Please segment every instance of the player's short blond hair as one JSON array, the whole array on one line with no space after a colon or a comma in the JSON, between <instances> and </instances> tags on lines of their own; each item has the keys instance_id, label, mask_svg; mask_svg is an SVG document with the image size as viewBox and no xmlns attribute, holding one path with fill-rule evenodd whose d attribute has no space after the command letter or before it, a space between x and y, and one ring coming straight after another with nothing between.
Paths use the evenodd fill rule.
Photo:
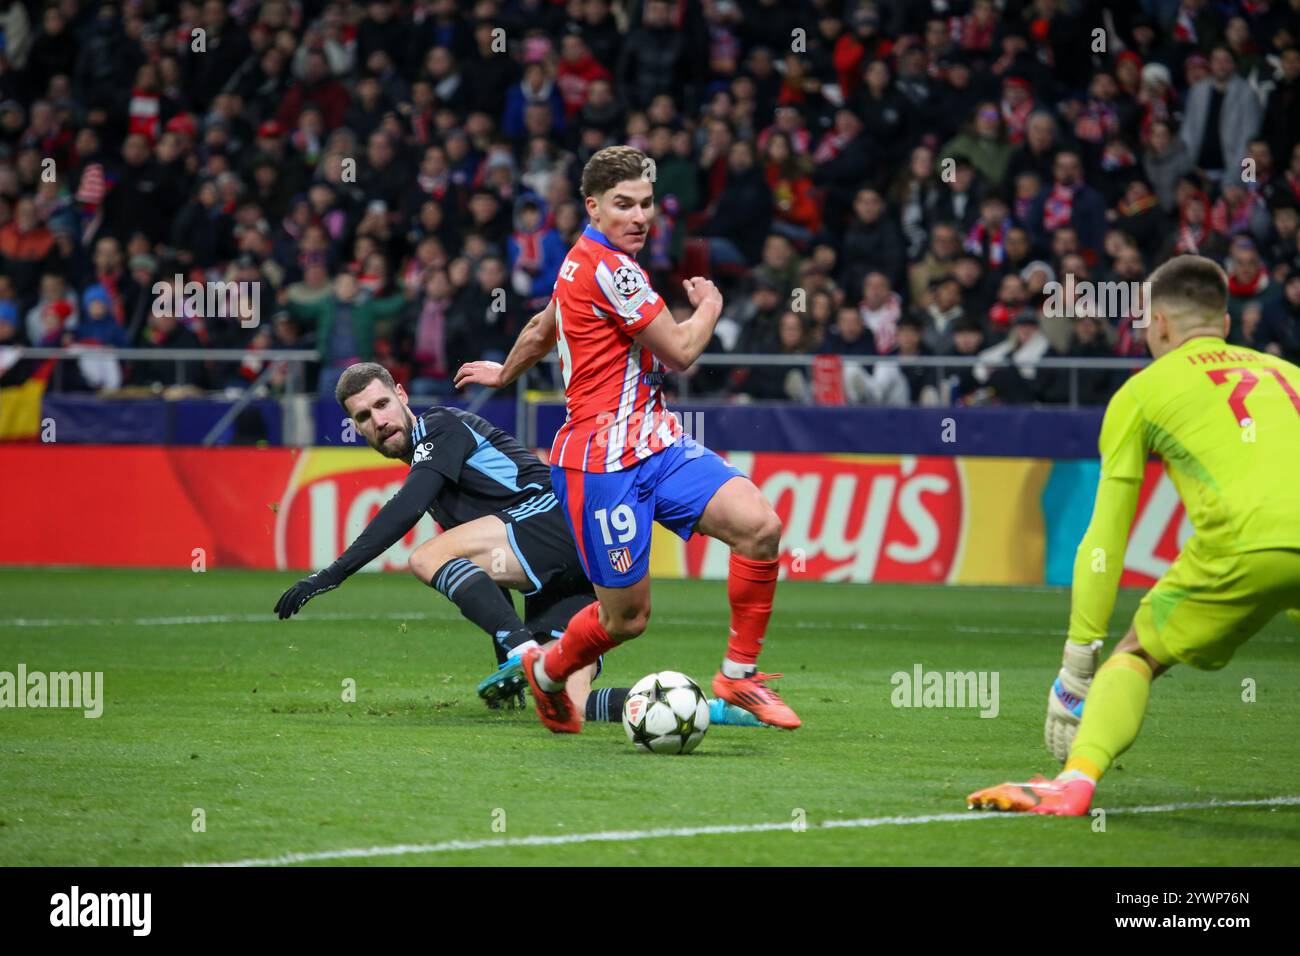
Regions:
<instances>
[{"instance_id":1,"label":"player's short blond hair","mask_svg":"<svg viewBox=\"0 0 1300 956\"><path fill-rule=\"evenodd\" d=\"M584 197L597 197L621 182L629 180L642 180L648 167L646 155L640 150L627 146L610 146L597 151L588 161L584 167L581 178L581 192Z\"/></svg>"},{"instance_id":2,"label":"player's short blond hair","mask_svg":"<svg viewBox=\"0 0 1300 956\"><path fill-rule=\"evenodd\" d=\"M1217 263L1202 256L1186 254L1172 258L1153 271L1149 279L1149 310L1162 312L1171 323L1184 328L1206 325L1215 326L1220 323L1227 309L1228 289L1228 278L1223 268Z\"/></svg>"}]
</instances>

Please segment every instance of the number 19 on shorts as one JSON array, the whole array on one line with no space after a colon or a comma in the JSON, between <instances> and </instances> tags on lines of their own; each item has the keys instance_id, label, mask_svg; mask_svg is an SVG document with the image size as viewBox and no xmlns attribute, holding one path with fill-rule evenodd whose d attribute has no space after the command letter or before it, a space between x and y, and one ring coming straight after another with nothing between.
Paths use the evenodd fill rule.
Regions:
<instances>
[{"instance_id":1,"label":"number 19 on shorts","mask_svg":"<svg viewBox=\"0 0 1300 956\"><path fill-rule=\"evenodd\" d=\"M604 507L593 512L593 517L599 525L604 544L608 546L615 544L625 544L633 540L637 533L635 512L627 505L622 503L610 511ZM611 536L611 527L617 537Z\"/></svg>"}]
</instances>

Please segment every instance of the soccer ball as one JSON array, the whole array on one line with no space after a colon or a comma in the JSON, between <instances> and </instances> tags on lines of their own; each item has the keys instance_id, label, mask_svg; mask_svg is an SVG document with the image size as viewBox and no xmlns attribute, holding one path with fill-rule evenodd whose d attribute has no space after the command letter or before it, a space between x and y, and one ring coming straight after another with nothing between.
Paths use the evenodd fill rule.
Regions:
<instances>
[{"instance_id":1,"label":"soccer ball","mask_svg":"<svg viewBox=\"0 0 1300 956\"><path fill-rule=\"evenodd\" d=\"M709 726L709 705L704 693L692 679L677 671L663 671L643 677L629 691L623 706L623 725L628 737L639 750L663 754L686 754L696 748Z\"/></svg>"}]
</instances>

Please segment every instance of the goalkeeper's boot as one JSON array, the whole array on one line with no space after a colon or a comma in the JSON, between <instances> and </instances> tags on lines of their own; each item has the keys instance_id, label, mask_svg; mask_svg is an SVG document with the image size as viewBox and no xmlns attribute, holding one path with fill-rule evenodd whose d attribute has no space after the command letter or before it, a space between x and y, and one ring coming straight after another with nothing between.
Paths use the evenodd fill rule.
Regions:
<instances>
[{"instance_id":1,"label":"goalkeeper's boot","mask_svg":"<svg viewBox=\"0 0 1300 956\"><path fill-rule=\"evenodd\" d=\"M491 709L505 708L510 709L526 705L524 694L528 682L524 676L519 657L512 657L500 664L497 671L481 680L477 686L477 693Z\"/></svg>"},{"instance_id":2,"label":"goalkeeper's boot","mask_svg":"<svg viewBox=\"0 0 1300 956\"><path fill-rule=\"evenodd\" d=\"M771 727L749 712L726 701L719 698L709 700L710 724L755 727Z\"/></svg>"},{"instance_id":3,"label":"goalkeeper's boot","mask_svg":"<svg viewBox=\"0 0 1300 956\"><path fill-rule=\"evenodd\" d=\"M556 733L580 733L582 726L582 718L574 707L571 699L563 687L555 691L548 691L541 688L535 676L535 666L545 652L540 648L534 647L526 651L520 658L521 669L533 694L534 702L539 717L547 728Z\"/></svg>"},{"instance_id":4,"label":"goalkeeper's boot","mask_svg":"<svg viewBox=\"0 0 1300 956\"><path fill-rule=\"evenodd\" d=\"M966 798L968 808L1009 812L1029 812L1048 815L1082 816L1088 813L1096 784L1085 777L1066 779L1047 780L1039 774L1026 783L1006 783L974 792Z\"/></svg>"},{"instance_id":5,"label":"goalkeeper's boot","mask_svg":"<svg viewBox=\"0 0 1300 956\"><path fill-rule=\"evenodd\" d=\"M782 677L782 674L765 674L756 671L742 678L729 678L720 670L713 679L712 689L715 696L754 715L758 719L769 725L786 729L794 729L801 726L801 720L776 691L766 686L765 681Z\"/></svg>"}]
</instances>

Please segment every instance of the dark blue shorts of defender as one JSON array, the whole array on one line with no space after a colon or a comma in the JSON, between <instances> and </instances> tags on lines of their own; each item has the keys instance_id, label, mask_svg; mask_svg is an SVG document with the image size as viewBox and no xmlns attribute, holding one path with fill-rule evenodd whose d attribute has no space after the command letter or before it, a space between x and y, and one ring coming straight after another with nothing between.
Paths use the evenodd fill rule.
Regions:
<instances>
[{"instance_id":1,"label":"dark blue shorts of defender","mask_svg":"<svg viewBox=\"0 0 1300 956\"><path fill-rule=\"evenodd\" d=\"M609 588L628 587L648 574L653 522L657 522L684 539L690 539L709 501L725 482L744 473L692 439L687 437L625 470L608 473L593 473L551 466L553 491L571 528L584 569L592 583Z\"/></svg>"}]
</instances>

